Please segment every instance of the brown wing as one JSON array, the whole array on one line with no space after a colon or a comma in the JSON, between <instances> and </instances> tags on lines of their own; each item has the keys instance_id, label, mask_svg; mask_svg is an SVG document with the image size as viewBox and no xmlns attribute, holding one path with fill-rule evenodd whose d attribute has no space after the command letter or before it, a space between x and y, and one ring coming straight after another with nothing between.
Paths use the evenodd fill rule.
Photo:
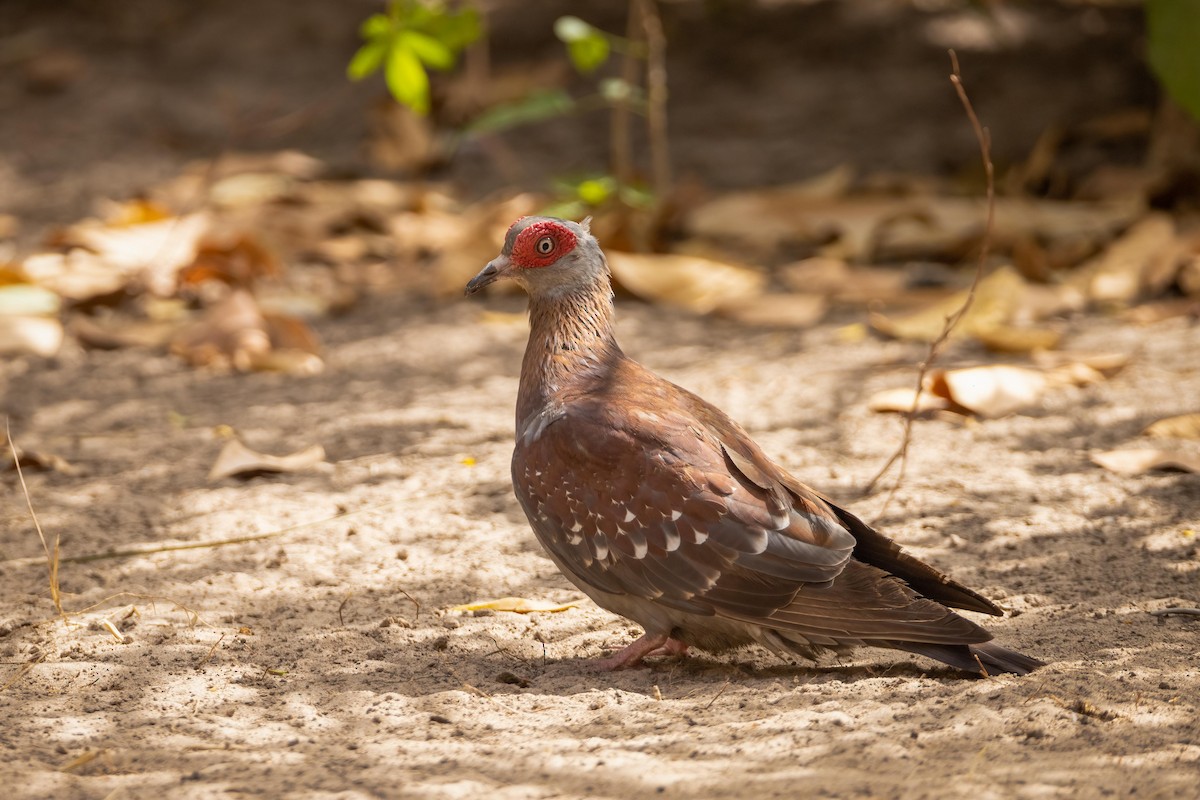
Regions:
<instances>
[{"instance_id":1,"label":"brown wing","mask_svg":"<svg viewBox=\"0 0 1200 800\"><path fill-rule=\"evenodd\" d=\"M541 543L581 581L604 592L634 596L697 615L718 615L800 633L814 643L893 638L937 642L986 641L986 632L940 605L923 599L880 569L850 559L857 542L826 502L814 494L799 495L769 481L744 454L734 454L688 416L632 411L628 420L601 419L575 409L546 427L536 439L519 442L512 473L517 494Z\"/></svg>"},{"instance_id":2,"label":"brown wing","mask_svg":"<svg viewBox=\"0 0 1200 800\"><path fill-rule=\"evenodd\" d=\"M853 537L829 517L798 508L779 514L728 470L719 448L712 449L682 420L656 419L652 434L570 412L545 429L535 441L519 443L514 455L513 476L518 496L540 541L581 580L603 591L652 599L673 608L699 614L732 613L763 617L788 604L804 584L826 584L841 574L855 544Z\"/></svg>"}]
</instances>

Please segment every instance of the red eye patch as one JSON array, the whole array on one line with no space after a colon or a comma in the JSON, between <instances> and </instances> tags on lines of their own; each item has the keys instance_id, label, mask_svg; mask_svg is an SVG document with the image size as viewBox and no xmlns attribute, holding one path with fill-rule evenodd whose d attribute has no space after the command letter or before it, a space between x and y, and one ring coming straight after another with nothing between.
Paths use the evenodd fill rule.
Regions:
<instances>
[{"instance_id":1,"label":"red eye patch","mask_svg":"<svg viewBox=\"0 0 1200 800\"><path fill-rule=\"evenodd\" d=\"M521 231L513 245L511 259L514 264L523 268L536 268L548 266L575 248L577 241L575 234L561 224L551 220L543 220L532 224Z\"/></svg>"}]
</instances>

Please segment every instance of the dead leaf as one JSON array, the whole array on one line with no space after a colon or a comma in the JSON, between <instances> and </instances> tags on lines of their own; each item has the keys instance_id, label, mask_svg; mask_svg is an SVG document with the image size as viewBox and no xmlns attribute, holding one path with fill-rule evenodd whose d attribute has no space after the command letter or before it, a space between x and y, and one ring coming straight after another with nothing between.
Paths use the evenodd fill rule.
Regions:
<instances>
[{"instance_id":1,"label":"dead leaf","mask_svg":"<svg viewBox=\"0 0 1200 800\"><path fill-rule=\"evenodd\" d=\"M1192 452L1183 452L1178 450L1158 449L1129 449L1109 451L1092 455L1092 461L1109 471L1128 476L1138 475L1153 470L1174 470L1195 473L1200 472L1200 456Z\"/></svg>"},{"instance_id":2,"label":"dead leaf","mask_svg":"<svg viewBox=\"0 0 1200 800\"><path fill-rule=\"evenodd\" d=\"M216 181L212 186L209 195L211 202L218 207L233 208L263 205L280 201L290 197L293 193L296 180L291 176L275 172L247 172L229 176Z\"/></svg>"},{"instance_id":3,"label":"dead leaf","mask_svg":"<svg viewBox=\"0 0 1200 800\"><path fill-rule=\"evenodd\" d=\"M261 278L278 277L282 271L280 260L273 252L254 236L244 233L240 233L222 240L208 239L201 242L191 263L181 269L178 276L178 282L181 287L195 286L210 280L217 280L232 286L251 287Z\"/></svg>"},{"instance_id":4,"label":"dead leaf","mask_svg":"<svg viewBox=\"0 0 1200 800\"><path fill-rule=\"evenodd\" d=\"M766 285L766 276L754 270L697 257L667 254L658 255L612 252L607 257L614 278L620 286L642 299L682 308L700 314L710 313L720 307L741 303L761 295Z\"/></svg>"},{"instance_id":5,"label":"dead leaf","mask_svg":"<svg viewBox=\"0 0 1200 800\"><path fill-rule=\"evenodd\" d=\"M575 601L559 604L549 602L518 597L505 597L500 599L480 601L452 607L448 610L458 612L466 612L482 610L505 611L519 613L547 612L551 613L565 611L578 606L581 601Z\"/></svg>"},{"instance_id":6,"label":"dead leaf","mask_svg":"<svg viewBox=\"0 0 1200 800\"><path fill-rule=\"evenodd\" d=\"M820 321L828 308L828 303L825 298L814 294L788 293L786 294L766 294L736 303L724 304L719 308L720 315L744 324L754 326L780 328L808 328Z\"/></svg>"},{"instance_id":7,"label":"dead leaf","mask_svg":"<svg viewBox=\"0 0 1200 800\"><path fill-rule=\"evenodd\" d=\"M324 462L325 452L322 446L316 445L286 456L274 456L262 454L249 449L236 438L226 443L217 458L208 476L208 481L216 481L229 477L247 478L266 473L293 473L311 470Z\"/></svg>"},{"instance_id":8,"label":"dead leaf","mask_svg":"<svg viewBox=\"0 0 1200 800\"><path fill-rule=\"evenodd\" d=\"M1005 325L997 325L993 327L978 329L971 333L989 350L999 353L1028 353L1049 350L1057 346L1062 337L1062 332L1050 329L1022 328Z\"/></svg>"},{"instance_id":9,"label":"dead leaf","mask_svg":"<svg viewBox=\"0 0 1200 800\"><path fill-rule=\"evenodd\" d=\"M929 391L950 401L984 418L996 418L1005 416L1036 404L1040 399L1047 385L1047 379L1043 373L1036 370L1006 365L989 365L955 370L935 370L930 373Z\"/></svg>"},{"instance_id":10,"label":"dead leaf","mask_svg":"<svg viewBox=\"0 0 1200 800\"><path fill-rule=\"evenodd\" d=\"M51 291L29 283L11 283L0 287L0 315L19 315L44 316L57 314L62 306L59 296Z\"/></svg>"},{"instance_id":11,"label":"dead leaf","mask_svg":"<svg viewBox=\"0 0 1200 800\"><path fill-rule=\"evenodd\" d=\"M71 464L62 457L54 454L23 449L19 446L12 445L5 439L0 450L0 472L15 471L18 462L22 470L53 471L68 475L77 475L83 473L80 468ZM17 463L12 459L12 447L16 447Z\"/></svg>"},{"instance_id":12,"label":"dead leaf","mask_svg":"<svg viewBox=\"0 0 1200 800\"><path fill-rule=\"evenodd\" d=\"M269 352L271 345L266 323L253 297L247 291L239 289L232 292L224 299L206 311L201 319L180 331L171 342L170 348L173 353L196 366L232 367L245 372L252 369L255 356Z\"/></svg>"},{"instance_id":13,"label":"dead leaf","mask_svg":"<svg viewBox=\"0 0 1200 800\"><path fill-rule=\"evenodd\" d=\"M128 276L139 275L149 290L161 296L174 294L177 271L195 260L199 242L210 224L208 215L203 212L189 215L133 225L115 226L94 219L81 221L60 233L54 240L59 244L83 247L93 252L109 265Z\"/></svg>"},{"instance_id":14,"label":"dead leaf","mask_svg":"<svg viewBox=\"0 0 1200 800\"><path fill-rule=\"evenodd\" d=\"M897 388L880 391L874 394L868 401L869 410L881 413L886 412L907 414L913 411L913 405L916 394L916 390L912 388ZM916 411L917 414L951 409L952 405L946 398L935 395L928 391L922 391Z\"/></svg>"},{"instance_id":15,"label":"dead leaf","mask_svg":"<svg viewBox=\"0 0 1200 800\"><path fill-rule=\"evenodd\" d=\"M1034 363L1041 368L1051 371L1077 364L1083 365L1097 372L1107 378L1111 378L1123 370L1133 355L1129 353L1102 353L1084 354L1065 352L1034 352L1031 357Z\"/></svg>"},{"instance_id":16,"label":"dead leaf","mask_svg":"<svg viewBox=\"0 0 1200 800\"><path fill-rule=\"evenodd\" d=\"M1144 435L1163 438L1200 439L1200 413L1192 413L1161 419L1151 424L1144 430Z\"/></svg>"},{"instance_id":17,"label":"dead leaf","mask_svg":"<svg viewBox=\"0 0 1200 800\"><path fill-rule=\"evenodd\" d=\"M1147 284L1163 282L1161 278L1156 281L1151 279L1152 273L1163 271L1163 261L1177 258L1178 252L1174 220L1164 213L1153 213L1139 221L1106 248L1098 257L1083 265L1070 282L1085 289L1087 296L1096 302L1123 305L1131 303L1145 291L1151 288Z\"/></svg>"},{"instance_id":18,"label":"dead leaf","mask_svg":"<svg viewBox=\"0 0 1200 800\"><path fill-rule=\"evenodd\" d=\"M67 300L79 303L115 294L125 288L134 277L132 271L112 265L93 252L80 248L74 248L66 253L41 253L28 256L21 267L30 280Z\"/></svg>"},{"instance_id":19,"label":"dead leaf","mask_svg":"<svg viewBox=\"0 0 1200 800\"><path fill-rule=\"evenodd\" d=\"M86 347L103 350L108 350L126 347L164 348L180 328L179 321L165 321L149 319L133 319L126 316L113 316L102 318L76 315L70 321L67 329Z\"/></svg>"},{"instance_id":20,"label":"dead leaf","mask_svg":"<svg viewBox=\"0 0 1200 800\"><path fill-rule=\"evenodd\" d=\"M298 375L312 375L322 370L323 363L319 356L320 344L315 332L301 319L286 314L264 313L253 296L245 289L237 289L207 311L202 318L179 331L171 341L170 351L193 365L235 369L239 371L280 371Z\"/></svg>"},{"instance_id":21,"label":"dead leaf","mask_svg":"<svg viewBox=\"0 0 1200 800\"><path fill-rule=\"evenodd\" d=\"M58 319L40 316L14 315L0 315L0 355L21 355L30 354L48 358L54 356L60 348L64 338L63 326Z\"/></svg>"},{"instance_id":22,"label":"dead leaf","mask_svg":"<svg viewBox=\"0 0 1200 800\"><path fill-rule=\"evenodd\" d=\"M973 304L951 333L952 338L1005 327L1020 304L1025 282L1012 267L1003 267L995 271L979 282ZM964 290L913 314L893 319L879 313L870 313L869 318L870 325L880 333L894 338L930 342L940 335L949 316L959 310L968 295Z\"/></svg>"}]
</instances>

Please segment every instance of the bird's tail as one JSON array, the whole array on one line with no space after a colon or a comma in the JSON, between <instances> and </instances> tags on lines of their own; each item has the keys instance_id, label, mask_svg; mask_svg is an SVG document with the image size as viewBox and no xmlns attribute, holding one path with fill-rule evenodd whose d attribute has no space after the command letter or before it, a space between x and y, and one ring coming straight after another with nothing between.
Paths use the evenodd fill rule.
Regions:
<instances>
[{"instance_id":1,"label":"bird's tail","mask_svg":"<svg viewBox=\"0 0 1200 800\"><path fill-rule=\"evenodd\" d=\"M1005 674L1025 675L1046 663L1042 661L991 642L964 645L948 645L889 641L885 646L919 654L942 662L962 670L982 675Z\"/></svg>"}]
</instances>

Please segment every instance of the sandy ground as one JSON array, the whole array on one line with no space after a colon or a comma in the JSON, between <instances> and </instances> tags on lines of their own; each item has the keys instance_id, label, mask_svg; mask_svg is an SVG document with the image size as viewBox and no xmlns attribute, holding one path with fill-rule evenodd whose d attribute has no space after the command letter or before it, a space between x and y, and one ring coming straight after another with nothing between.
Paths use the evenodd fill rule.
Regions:
<instances>
[{"instance_id":1,"label":"sandy ground","mask_svg":"<svg viewBox=\"0 0 1200 800\"><path fill-rule=\"evenodd\" d=\"M1200 329L1179 319L1137 329L1099 318L1075 322L1067 346L1081 350L1137 350L1129 368L1106 384L1057 391L1034 413L978 424L919 422L909 478L879 524L912 550L1002 602L1013 614L990 624L1002 642L1053 662L1031 676L973 680L914 657L871 649L844 663L786 665L761 651L669 661L612 675L590 672L587 661L630 641L638 631L589 603L561 613L451 613L450 605L509 595L555 602L581 598L538 549L511 493L507 465L523 323L483 320L482 309L520 311L512 297L429 310L382 297L325 326L329 368L318 377L226 376L187 369L169 358L132 351L66 354L55 362L11 361L0 366L15 438L25 447L62 456L82 471L29 473L29 490L45 530L61 535L65 560L132 548L278 533L249 543L62 564L65 606L79 612L55 621L37 540L11 472L0 485L0 774L14 798L267 797L529 798L728 797L1195 797L1200 769L1200 621L1146 613L1167 606L1200 606L1200 476L1166 473L1124 479L1090 464L1089 453L1134 442L1145 423L1196 408ZM784 465L872 519L883 500L858 493L898 442L900 422L864 408L871 391L910 383L921 347L872 340L844 343L834 322L801 334L754 331L623 302L619 329L630 353L731 411ZM328 450L327 470L208 483L222 424L234 427L253 448L281 454L318 442ZM946 363L979 356L958 347Z\"/></svg>"}]
</instances>

